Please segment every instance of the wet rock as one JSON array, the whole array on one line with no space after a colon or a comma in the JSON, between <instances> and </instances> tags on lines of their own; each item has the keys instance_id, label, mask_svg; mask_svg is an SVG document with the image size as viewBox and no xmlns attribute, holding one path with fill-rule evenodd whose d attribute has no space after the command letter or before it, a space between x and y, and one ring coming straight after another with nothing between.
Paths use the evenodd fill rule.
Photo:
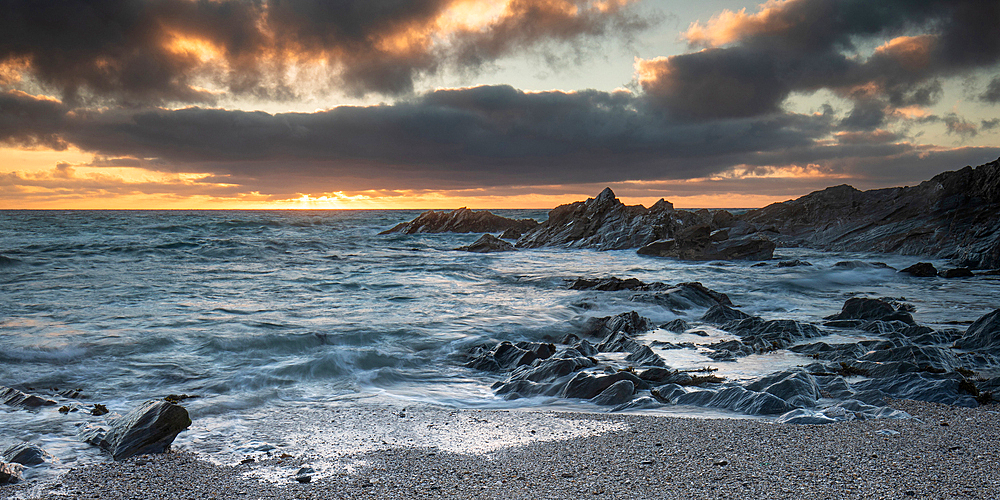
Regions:
<instances>
[{"instance_id":1,"label":"wet rock","mask_svg":"<svg viewBox=\"0 0 1000 500\"><path fill-rule=\"evenodd\" d=\"M648 367L652 366L657 367L665 367L667 366L664 360L647 346L641 346L632 352L624 359L635 366Z\"/></svg>"},{"instance_id":2,"label":"wet rock","mask_svg":"<svg viewBox=\"0 0 1000 500\"><path fill-rule=\"evenodd\" d=\"M92 428L89 442L96 443L112 455L113 460L120 461L139 454L160 453L167 451L175 437L190 426L191 421L184 407L160 400L146 402L124 416L115 420L103 437L99 437L99 428Z\"/></svg>"},{"instance_id":3,"label":"wet rock","mask_svg":"<svg viewBox=\"0 0 1000 500\"><path fill-rule=\"evenodd\" d=\"M942 276L949 279L954 278L958 278L973 277L976 275L968 268L963 267L959 268L948 269Z\"/></svg>"},{"instance_id":4,"label":"wet rock","mask_svg":"<svg viewBox=\"0 0 1000 500\"><path fill-rule=\"evenodd\" d=\"M0 386L0 403L19 408L36 408L44 406L53 406L57 404L55 401L42 398L22 392L16 389Z\"/></svg>"},{"instance_id":5,"label":"wet rock","mask_svg":"<svg viewBox=\"0 0 1000 500\"><path fill-rule=\"evenodd\" d=\"M635 388L648 388L648 384L645 383L634 374L625 371L604 375L597 375L586 372L579 372L571 379L567 383L559 395L560 397L569 398L590 399L596 396L617 382L625 380L631 381Z\"/></svg>"},{"instance_id":6,"label":"wet rock","mask_svg":"<svg viewBox=\"0 0 1000 500\"><path fill-rule=\"evenodd\" d=\"M962 338L955 342L956 347L964 349L977 349L1000 350L1000 309L997 309L992 312L985 315L976 320L973 324L969 326Z\"/></svg>"},{"instance_id":7,"label":"wet rock","mask_svg":"<svg viewBox=\"0 0 1000 500\"><path fill-rule=\"evenodd\" d=\"M603 338L609 335L620 331L631 334L644 332L652 329L654 325L650 319L640 316L635 310L613 316L597 318L589 318L585 324L582 333L589 336Z\"/></svg>"},{"instance_id":8,"label":"wet rock","mask_svg":"<svg viewBox=\"0 0 1000 500\"><path fill-rule=\"evenodd\" d=\"M432 210L423 213L410 222L401 223L379 234L402 233L408 234L423 233L439 233L446 232L463 233L476 232L489 233L505 231L512 228L524 232L536 227L540 224L532 219L509 219L495 215L488 211L474 211L464 207L450 212L437 212Z\"/></svg>"},{"instance_id":9,"label":"wet rock","mask_svg":"<svg viewBox=\"0 0 1000 500\"><path fill-rule=\"evenodd\" d=\"M521 237L524 232L516 228L511 227L503 231L503 232L499 237L500 239L509 240L515 240L515 241Z\"/></svg>"},{"instance_id":10,"label":"wet rock","mask_svg":"<svg viewBox=\"0 0 1000 500\"><path fill-rule=\"evenodd\" d=\"M608 406L620 405L629 401L635 392L635 384L630 380L621 380L616 382L590 400L597 405Z\"/></svg>"},{"instance_id":11,"label":"wet rock","mask_svg":"<svg viewBox=\"0 0 1000 500\"><path fill-rule=\"evenodd\" d=\"M794 408L784 401L771 394L752 391L742 387L736 386L725 387L718 390L708 389L701 389L686 391L679 387L663 386L656 389L657 394L671 404L688 405L729 410L750 415L773 415L785 413Z\"/></svg>"},{"instance_id":12,"label":"wet rock","mask_svg":"<svg viewBox=\"0 0 1000 500\"><path fill-rule=\"evenodd\" d=\"M670 369L665 367L652 367L638 373L639 378L655 384L673 384L686 385L692 380L692 376L688 373Z\"/></svg>"},{"instance_id":13,"label":"wet rock","mask_svg":"<svg viewBox=\"0 0 1000 500\"><path fill-rule=\"evenodd\" d=\"M676 319L669 322L663 324L659 326L659 328L675 333L682 333L688 330L689 326L687 322L682 319Z\"/></svg>"},{"instance_id":14,"label":"wet rock","mask_svg":"<svg viewBox=\"0 0 1000 500\"><path fill-rule=\"evenodd\" d=\"M7 462L20 464L26 466L32 466L41 464L51 459L51 456L38 446L27 443L20 443L11 446L4 450L0 456L3 460Z\"/></svg>"},{"instance_id":15,"label":"wet rock","mask_svg":"<svg viewBox=\"0 0 1000 500\"><path fill-rule=\"evenodd\" d=\"M643 246L636 251L641 255L699 261L722 260L767 260L771 258L776 245L773 241L761 235L753 235L730 239L728 233L718 231L712 232L707 224L686 228L672 238L657 240Z\"/></svg>"},{"instance_id":16,"label":"wet rock","mask_svg":"<svg viewBox=\"0 0 1000 500\"><path fill-rule=\"evenodd\" d=\"M0 485L17 483L23 480L23 466L19 464L15 464L0 462Z\"/></svg>"},{"instance_id":17,"label":"wet rock","mask_svg":"<svg viewBox=\"0 0 1000 500\"><path fill-rule=\"evenodd\" d=\"M662 292L636 294L630 297L630 301L653 303L662 306L675 312L679 312L695 308L710 308L717 305L733 305L727 295L709 289L698 282L681 283Z\"/></svg>"},{"instance_id":18,"label":"wet rock","mask_svg":"<svg viewBox=\"0 0 1000 500\"><path fill-rule=\"evenodd\" d=\"M480 253L507 252L516 251L515 247L510 243L496 237L490 234L483 234L480 238L470 245L458 247L454 250L461 251Z\"/></svg>"},{"instance_id":19,"label":"wet rock","mask_svg":"<svg viewBox=\"0 0 1000 500\"><path fill-rule=\"evenodd\" d=\"M781 268L794 267L808 266L812 266L812 264L806 261L804 261L797 259L792 260L784 260L778 262L777 267Z\"/></svg>"},{"instance_id":20,"label":"wet rock","mask_svg":"<svg viewBox=\"0 0 1000 500\"><path fill-rule=\"evenodd\" d=\"M844 305L840 313L826 317L825 319L834 321L843 320L888 321L901 321L909 325L914 325L913 317L907 312L898 310L894 305L889 302L882 299L878 299L855 297L847 300Z\"/></svg>"},{"instance_id":21,"label":"wet rock","mask_svg":"<svg viewBox=\"0 0 1000 500\"><path fill-rule=\"evenodd\" d=\"M608 277L610 278L595 279L577 278L570 287L572 290L589 290L610 291L631 290L638 291L665 290L672 287L668 284L659 282L649 283L645 283L635 278L622 279L615 277Z\"/></svg>"},{"instance_id":22,"label":"wet rock","mask_svg":"<svg viewBox=\"0 0 1000 500\"><path fill-rule=\"evenodd\" d=\"M854 260L852 261L839 261L832 266L836 269L844 269L848 270L853 269L895 269L882 262L866 262Z\"/></svg>"},{"instance_id":23,"label":"wet rock","mask_svg":"<svg viewBox=\"0 0 1000 500\"><path fill-rule=\"evenodd\" d=\"M898 271L901 273L905 273L915 277L934 277L938 276L938 271L931 263L921 262Z\"/></svg>"},{"instance_id":24,"label":"wet rock","mask_svg":"<svg viewBox=\"0 0 1000 500\"><path fill-rule=\"evenodd\" d=\"M776 423L806 425L818 425L834 423L839 421L846 420L846 418L839 419L834 416L830 416L823 412L808 409L800 408L788 412L779 416L776 421Z\"/></svg>"},{"instance_id":25,"label":"wet rock","mask_svg":"<svg viewBox=\"0 0 1000 500\"><path fill-rule=\"evenodd\" d=\"M979 405L973 396L961 390L960 383L964 378L957 374L936 374L924 372L909 372L886 377L873 378L853 383L852 387L857 391L872 390L878 390L891 397L947 404L955 406L975 407Z\"/></svg>"},{"instance_id":26,"label":"wet rock","mask_svg":"<svg viewBox=\"0 0 1000 500\"><path fill-rule=\"evenodd\" d=\"M496 372L511 370L519 366L530 364L537 359L545 359L553 355L556 350L554 344L546 343L520 342L516 344L505 341L476 356L464 366L480 370Z\"/></svg>"},{"instance_id":27,"label":"wet rock","mask_svg":"<svg viewBox=\"0 0 1000 500\"><path fill-rule=\"evenodd\" d=\"M756 317L731 321L722 326L723 329L741 337L742 343L752 348L753 352L761 353L789 347L794 343L824 335L822 331L812 324L788 320L773 320L765 321Z\"/></svg>"},{"instance_id":28,"label":"wet rock","mask_svg":"<svg viewBox=\"0 0 1000 500\"><path fill-rule=\"evenodd\" d=\"M306 466L300 468L296 473L294 477L295 480L300 483L310 483L316 471L311 467Z\"/></svg>"},{"instance_id":29,"label":"wet rock","mask_svg":"<svg viewBox=\"0 0 1000 500\"><path fill-rule=\"evenodd\" d=\"M750 319L752 316L729 306L720 304L712 307L701 317L701 321L714 324L724 324L736 320Z\"/></svg>"},{"instance_id":30,"label":"wet rock","mask_svg":"<svg viewBox=\"0 0 1000 500\"><path fill-rule=\"evenodd\" d=\"M911 363L926 371L930 368L942 372L953 371L957 368L962 366L961 362L951 350L933 346L926 346L909 345L876 350L866 354L858 359L865 361L872 361L881 363L890 362L906 362Z\"/></svg>"},{"instance_id":31,"label":"wet rock","mask_svg":"<svg viewBox=\"0 0 1000 500\"><path fill-rule=\"evenodd\" d=\"M745 386L748 390L769 393L785 401L790 401L796 398L806 398L813 401L821 399L821 389L815 376L803 370L779 371Z\"/></svg>"}]
</instances>

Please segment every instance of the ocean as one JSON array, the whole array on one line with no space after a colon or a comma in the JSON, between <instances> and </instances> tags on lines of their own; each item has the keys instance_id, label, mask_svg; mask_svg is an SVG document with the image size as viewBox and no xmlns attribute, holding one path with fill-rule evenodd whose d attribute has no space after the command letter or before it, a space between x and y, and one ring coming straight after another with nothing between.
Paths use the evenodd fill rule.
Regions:
<instances>
[{"instance_id":1,"label":"ocean","mask_svg":"<svg viewBox=\"0 0 1000 500\"><path fill-rule=\"evenodd\" d=\"M773 262L760 267L751 262L683 262L637 255L634 250L602 251L547 248L485 255L452 250L476 240L480 234L377 234L419 215L416 211L0 211L0 384L58 400L81 411L61 415L53 408L34 412L0 406L0 448L26 439L39 444L54 456L53 470L107 458L74 438L86 409L96 402L122 414L145 400L176 394L197 396L183 401L195 423L174 445L230 464L244 455L288 448L308 431L300 419L331 408L347 408L367 396L456 408L609 411L585 401L531 398L508 401L494 395L491 386L503 376L463 367L473 347L503 340L558 341L579 330L587 319L635 310L658 324L678 318L695 323L704 310L673 312L656 305L629 301L629 293L570 290L569 283L578 277L629 277L669 283L697 282L729 296L739 309L766 318L820 323L852 296L891 297L913 304L917 322L935 328L961 328L998 306L1000 278L919 280L888 269L840 269L833 264L846 260L879 261L900 269L925 258L778 248ZM670 367L688 369L710 366L729 380L748 380L812 360L786 350L719 363L692 349L660 351ZM707 328L708 337L654 330L641 338L698 343L727 338L725 333ZM645 411L706 418L741 417L703 408L673 407ZM545 220L545 210L497 210L499 216ZM809 266L777 267L777 260L808 260ZM260 421L271 422L271 432L261 432ZM60 394L67 390L80 391L75 399ZM941 269L948 263L930 260Z\"/></svg>"}]
</instances>

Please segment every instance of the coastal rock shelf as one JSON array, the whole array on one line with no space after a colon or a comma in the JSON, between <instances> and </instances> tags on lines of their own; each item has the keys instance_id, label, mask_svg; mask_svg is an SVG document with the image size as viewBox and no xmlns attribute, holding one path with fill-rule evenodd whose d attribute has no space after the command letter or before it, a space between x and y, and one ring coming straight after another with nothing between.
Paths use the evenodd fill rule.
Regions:
<instances>
[{"instance_id":1,"label":"coastal rock shelf","mask_svg":"<svg viewBox=\"0 0 1000 500\"><path fill-rule=\"evenodd\" d=\"M820 326L793 320L766 320L733 308L728 296L694 283L674 286L613 277L602 279L576 279L570 289L608 293L643 293L687 297L683 300L653 301L673 310L680 303L685 311L700 308L706 312L694 323L678 320L662 325L662 333L679 335L711 326L731 336L729 340L701 344L642 341L644 335L658 327L634 311L585 321L577 334L569 335L559 344L523 341L481 345L472 351L466 367L498 373L505 377L493 385L495 394L509 400L531 397L574 398L619 411L686 405L773 417L782 423L815 424L868 418L907 418L908 414L885 406L889 397L974 407L992 400L992 393L1000 388L1000 378L983 376L1000 370L1000 309L981 318L965 330L937 330L916 324L908 304L893 299L854 297L847 300L838 314L828 316ZM810 356L814 362L774 372L750 381L729 381L714 374L714 369L675 369L670 366L671 355L658 353L675 349L693 349L718 362L734 361L742 357L784 351ZM875 338L854 343L829 344L820 340L825 336L852 333Z\"/></svg>"}]
</instances>

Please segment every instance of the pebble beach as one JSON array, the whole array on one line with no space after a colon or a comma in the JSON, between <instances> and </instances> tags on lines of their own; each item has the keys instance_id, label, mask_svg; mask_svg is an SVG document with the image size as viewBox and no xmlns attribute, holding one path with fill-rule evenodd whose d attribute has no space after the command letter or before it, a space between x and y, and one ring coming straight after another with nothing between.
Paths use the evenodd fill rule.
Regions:
<instances>
[{"instance_id":1,"label":"pebble beach","mask_svg":"<svg viewBox=\"0 0 1000 500\"><path fill-rule=\"evenodd\" d=\"M310 499L317 498L736 498L786 499L797 498L996 498L1000 489L1000 406L993 404L971 409L897 399L890 404L913 415L912 419L852 421L826 425L784 425L758 419L703 419L650 415L474 410L457 410L425 405L398 407L377 404L332 418L330 432L375 433L397 436L399 441L363 452L335 457L273 452L242 463L217 463L182 450L71 469L56 482L29 482L0 488L0 497L9 498L177 499L182 498ZM418 429L453 425L454 434L435 447L432 440L413 439ZM593 430L586 435L560 439L566 424ZM316 468L307 481L295 472Z\"/></svg>"}]
</instances>

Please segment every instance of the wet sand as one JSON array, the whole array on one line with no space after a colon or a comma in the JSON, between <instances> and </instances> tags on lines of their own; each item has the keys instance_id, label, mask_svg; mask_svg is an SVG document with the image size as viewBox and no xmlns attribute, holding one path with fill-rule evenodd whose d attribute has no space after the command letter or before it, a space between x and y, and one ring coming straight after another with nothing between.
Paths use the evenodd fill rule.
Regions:
<instances>
[{"instance_id":1,"label":"wet sand","mask_svg":"<svg viewBox=\"0 0 1000 500\"><path fill-rule=\"evenodd\" d=\"M332 436L355 450L334 456L307 451L290 457L277 450L248 463L217 464L183 451L94 465L69 471L55 483L31 483L0 487L0 497L29 498L173 499L372 498L613 498L632 499L655 498L997 498L1000 494L1000 404L971 409L919 402L894 400L889 405L908 412L916 418L904 420L871 420L821 425L781 425L762 420L681 418L664 416L511 411L454 410L422 405L399 408L382 405L337 414L325 431L322 425L316 427L316 440ZM303 464L317 469L309 483L299 483L293 477ZM361 438L377 441L366 449L354 446Z\"/></svg>"}]
</instances>

